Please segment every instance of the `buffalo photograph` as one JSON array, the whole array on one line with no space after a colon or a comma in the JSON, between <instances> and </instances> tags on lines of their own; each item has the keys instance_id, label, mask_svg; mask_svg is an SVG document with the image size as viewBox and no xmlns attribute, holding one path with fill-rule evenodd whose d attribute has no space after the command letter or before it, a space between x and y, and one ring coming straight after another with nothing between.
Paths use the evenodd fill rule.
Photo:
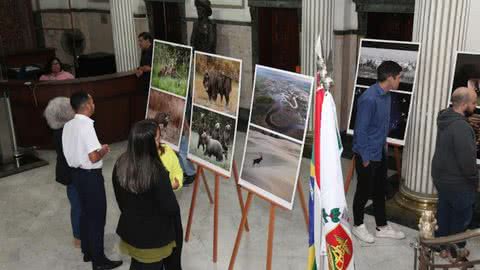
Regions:
<instances>
[{"instance_id":1,"label":"buffalo photograph","mask_svg":"<svg viewBox=\"0 0 480 270\"><path fill-rule=\"evenodd\" d=\"M234 156L234 147L236 128L236 119L229 116L214 112L194 105L192 112L192 119L190 129L188 157L195 161L224 175L230 176L233 154Z\"/></svg>"},{"instance_id":2,"label":"buffalo photograph","mask_svg":"<svg viewBox=\"0 0 480 270\"><path fill-rule=\"evenodd\" d=\"M299 168L302 149L302 145L270 132L250 126L247 137L247 141L242 165L240 185L261 195L289 209L292 207L297 178L299 172Z\"/></svg>"},{"instance_id":3,"label":"buffalo photograph","mask_svg":"<svg viewBox=\"0 0 480 270\"><path fill-rule=\"evenodd\" d=\"M194 104L210 108L210 109L228 114L236 117L239 104L239 90L241 86L241 76L242 60L199 52L195 52L193 99Z\"/></svg>"},{"instance_id":4,"label":"buffalo photograph","mask_svg":"<svg viewBox=\"0 0 480 270\"><path fill-rule=\"evenodd\" d=\"M179 142L181 135L183 125L185 106L185 100L151 88L148 103L148 109L146 117L148 119L152 119L157 121L161 130L162 140L170 145L173 149L178 150Z\"/></svg>"},{"instance_id":5,"label":"buffalo photograph","mask_svg":"<svg viewBox=\"0 0 480 270\"><path fill-rule=\"evenodd\" d=\"M313 78L299 74L257 65L256 67L253 98L252 103L251 123L285 135L295 139L299 141L303 141L309 108L311 95L313 88Z\"/></svg>"},{"instance_id":6,"label":"buffalo photograph","mask_svg":"<svg viewBox=\"0 0 480 270\"><path fill-rule=\"evenodd\" d=\"M159 90L165 91L182 97L186 97L189 84L190 71L190 67L192 55L192 48L190 47L178 44L156 40L154 41L153 60L151 74L151 82L150 86Z\"/></svg>"}]
</instances>

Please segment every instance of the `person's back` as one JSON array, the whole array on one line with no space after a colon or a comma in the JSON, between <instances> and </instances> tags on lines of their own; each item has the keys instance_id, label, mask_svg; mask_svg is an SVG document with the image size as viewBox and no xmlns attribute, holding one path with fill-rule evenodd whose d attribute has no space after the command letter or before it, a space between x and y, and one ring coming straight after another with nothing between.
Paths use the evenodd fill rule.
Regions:
<instances>
[{"instance_id":1,"label":"person's back","mask_svg":"<svg viewBox=\"0 0 480 270\"><path fill-rule=\"evenodd\" d=\"M437 137L435 151L432 161L432 177L436 186L440 185L444 185L448 188L459 190L470 190L475 189L478 182L478 172L476 168L476 154L475 135L473 130L466 120L466 117L456 112L451 108L449 108L440 112L437 118Z\"/></svg>"},{"instance_id":2,"label":"person's back","mask_svg":"<svg viewBox=\"0 0 480 270\"><path fill-rule=\"evenodd\" d=\"M107 202L102 169L103 164L102 160L110 151L109 145L101 145L98 139L94 128L93 121L90 117L94 114L95 106L92 96L83 91L73 93L70 99L70 103L76 114L73 119L65 124L62 133L62 146L66 161L71 170L72 183L77 191L81 207L80 228L81 247L84 258L84 262L91 262L93 270L113 269L121 265L123 261L113 261L107 258L104 252L104 232L106 221Z\"/></svg>"},{"instance_id":3,"label":"person's back","mask_svg":"<svg viewBox=\"0 0 480 270\"><path fill-rule=\"evenodd\" d=\"M152 175L155 179L153 185L147 190L139 193L135 193L123 187L119 181L118 171L121 166L128 166L124 163L125 153L118 160L113 171L112 180L115 194L121 213L117 229L117 234L125 241L131 245L141 248L151 248L163 246L174 240L175 230L173 224L173 220L176 215L180 213L179 205L175 198L172 189L169 184L169 175L165 168L159 168L156 176Z\"/></svg>"},{"instance_id":4,"label":"person's back","mask_svg":"<svg viewBox=\"0 0 480 270\"><path fill-rule=\"evenodd\" d=\"M181 253L183 242L183 233L179 206L171 185L168 171L162 163L157 151L160 145L160 130L157 123L152 120L144 120L135 124L129 135L127 151L120 156L115 165L112 176L112 181L117 202L121 212L116 231L121 238L120 250L132 258L131 269L170 269L181 270Z\"/></svg>"}]
</instances>

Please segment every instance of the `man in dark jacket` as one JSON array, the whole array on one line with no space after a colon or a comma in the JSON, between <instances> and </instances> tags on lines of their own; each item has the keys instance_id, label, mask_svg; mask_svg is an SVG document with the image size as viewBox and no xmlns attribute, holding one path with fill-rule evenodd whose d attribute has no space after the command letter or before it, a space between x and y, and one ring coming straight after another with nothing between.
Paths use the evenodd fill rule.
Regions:
<instances>
[{"instance_id":1,"label":"man in dark jacket","mask_svg":"<svg viewBox=\"0 0 480 270\"><path fill-rule=\"evenodd\" d=\"M143 32L138 35L137 43L142 52L141 57L140 66L136 70L136 75L139 79L140 90L142 90L146 96L148 96L150 79L151 69L151 65L153 53L153 38L151 34L147 32Z\"/></svg>"},{"instance_id":2,"label":"man in dark jacket","mask_svg":"<svg viewBox=\"0 0 480 270\"><path fill-rule=\"evenodd\" d=\"M451 100L453 106L440 112L437 119L437 127L438 127L435 151L432 162L432 176L434 184L438 192L438 206L437 215L439 228L436 234L437 237L450 235L462 232L466 230L472 218L475 200L475 193L477 189L479 180L476 164L476 141L474 131L467 121L467 117L471 116L474 112L477 102L477 94L473 89L462 87L454 90ZM457 245L462 249L466 243L461 243ZM443 256L448 256L448 251L442 251ZM462 252L467 256L468 252L463 248ZM453 257L457 255L451 250L450 252Z\"/></svg>"}]
</instances>

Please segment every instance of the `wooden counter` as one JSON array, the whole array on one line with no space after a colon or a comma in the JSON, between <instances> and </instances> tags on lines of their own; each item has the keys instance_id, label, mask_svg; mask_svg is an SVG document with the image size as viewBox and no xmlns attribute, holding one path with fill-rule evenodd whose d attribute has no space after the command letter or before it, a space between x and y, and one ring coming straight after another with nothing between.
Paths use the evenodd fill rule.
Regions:
<instances>
[{"instance_id":1,"label":"wooden counter","mask_svg":"<svg viewBox=\"0 0 480 270\"><path fill-rule=\"evenodd\" d=\"M41 148L52 148L51 132L43 115L45 109L48 103L52 98L60 96L68 97L73 93L80 90L84 90L91 94L95 101L96 111L92 118L95 120L95 127L101 143L111 143L126 140L132 124L144 118L146 105L146 96L137 88L137 78L133 72L127 72L62 81L36 82L27 85L26 81L12 80L5 82L0 82L0 86L3 90L7 89L9 94L18 145L23 147L34 146Z\"/></svg>"}]
</instances>

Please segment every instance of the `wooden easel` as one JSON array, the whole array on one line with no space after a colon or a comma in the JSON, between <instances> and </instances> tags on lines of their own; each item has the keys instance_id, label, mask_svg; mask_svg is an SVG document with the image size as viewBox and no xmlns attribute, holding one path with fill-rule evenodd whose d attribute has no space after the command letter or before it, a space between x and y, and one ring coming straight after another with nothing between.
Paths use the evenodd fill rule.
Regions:
<instances>
[{"instance_id":1,"label":"wooden easel","mask_svg":"<svg viewBox=\"0 0 480 270\"><path fill-rule=\"evenodd\" d=\"M393 146L394 150L394 156L396 164L397 176L398 174L399 181L401 181L401 166L400 145L388 143L389 146ZM344 187L346 193L348 192L354 173L356 161L355 160L355 155L353 155L347 174Z\"/></svg>"},{"instance_id":2,"label":"wooden easel","mask_svg":"<svg viewBox=\"0 0 480 270\"><path fill-rule=\"evenodd\" d=\"M186 231L185 236L185 242L189 241L190 234L193 218L194 211L196 203L196 197L198 192L199 184L198 178L201 176L209 197L210 203L212 203L212 200L209 187L208 186L204 172L204 169L209 169L197 163L197 170L196 175L194 181L194 185L189 213ZM224 177L227 179L229 178L217 172L213 171L215 178L215 183L214 198L213 202L214 206L214 223L213 246L213 262L217 262L218 248L218 222L219 200L219 187L220 177ZM236 183L237 194L241 210L243 213L244 205L243 198L240 187L238 184L239 178L238 173L238 169L235 160L233 160L233 170L234 176ZM244 226L246 231L249 231L248 221L245 221Z\"/></svg>"},{"instance_id":3,"label":"wooden easel","mask_svg":"<svg viewBox=\"0 0 480 270\"><path fill-rule=\"evenodd\" d=\"M196 162L197 168L196 175L194 181L194 186L192 194L192 198L190 207L185 236L185 242L189 242L190 233L193 220L193 216L196 203L196 197L198 192L199 184L198 177L202 176L202 178L211 204L212 202L210 191L204 172L205 167L197 163ZM219 181L220 177L227 177L212 171L215 175L214 214L213 258L213 262L217 262L218 248L218 208L219 202L218 198L219 196ZM240 179L239 177L238 168L235 160L233 160L232 169L236 187L237 195L242 213L242 227L249 233L249 227L247 218L245 214L245 206L240 185L238 184ZM300 179L297 182L297 189L299 193L301 205L303 210L307 234L308 232L308 222L309 222L307 205L306 204L302 185ZM271 220L272 232L271 238L273 244L273 223ZM274 219L274 213L272 213L273 209L270 212L270 217ZM271 254L271 246L270 248L270 256ZM240 232L243 233L243 228ZM251 194L249 191L249 197ZM243 220L244 216L246 220Z\"/></svg>"},{"instance_id":4,"label":"wooden easel","mask_svg":"<svg viewBox=\"0 0 480 270\"><path fill-rule=\"evenodd\" d=\"M270 201L269 222L268 232L267 249L267 254L266 269L271 270L272 268L273 241L274 234L275 220L275 207L285 208L281 206L274 203L262 196L252 191L248 191L248 194L245 206L242 213L242 218L238 230L235 242L234 247L230 261L228 270L233 270L234 266L241 240L243 232L243 228L247 221L248 212L250 208L253 198L253 194L267 201Z\"/></svg>"}]
</instances>

